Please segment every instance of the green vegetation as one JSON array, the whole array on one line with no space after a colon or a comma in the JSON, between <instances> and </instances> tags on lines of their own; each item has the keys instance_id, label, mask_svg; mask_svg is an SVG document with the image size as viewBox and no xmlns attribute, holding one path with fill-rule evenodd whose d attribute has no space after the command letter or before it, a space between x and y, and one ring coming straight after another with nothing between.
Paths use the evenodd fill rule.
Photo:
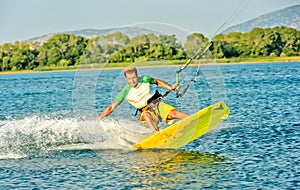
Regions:
<instances>
[{"instance_id":1,"label":"green vegetation","mask_svg":"<svg viewBox=\"0 0 300 190\"><path fill-rule=\"evenodd\" d=\"M251 31L247 33L241 33L235 32L228 34L221 34L214 37L212 51L216 58L231 58L236 57L249 58L268 57L266 56L274 57L295 56L299 56L300 44L300 32L295 29L283 27L276 27L271 29L269 28L266 29L256 28Z\"/></svg>"},{"instance_id":2,"label":"green vegetation","mask_svg":"<svg viewBox=\"0 0 300 190\"><path fill-rule=\"evenodd\" d=\"M138 35L130 39L127 35L117 32L116 33L105 35L91 39L86 38L72 34L57 34L45 42L41 44L37 42L19 42L2 44L0 47L0 71L10 71L33 70L40 71L66 69L87 68L102 68L123 67L131 64L134 62L144 66L169 65L185 63L188 58L193 56L199 49L203 49L208 43L208 39L203 34L195 33L188 36L184 44L177 41L175 35L161 35L157 36L153 34ZM204 55L206 59L216 58L216 62L223 62L227 63L238 62L256 62L260 60L267 61L288 61L299 60L300 52L300 31L291 28L283 27L275 27L266 29L256 28L247 33L241 33L235 32L228 34L219 34L212 39L213 44L210 48L210 52Z\"/></svg>"}]
</instances>

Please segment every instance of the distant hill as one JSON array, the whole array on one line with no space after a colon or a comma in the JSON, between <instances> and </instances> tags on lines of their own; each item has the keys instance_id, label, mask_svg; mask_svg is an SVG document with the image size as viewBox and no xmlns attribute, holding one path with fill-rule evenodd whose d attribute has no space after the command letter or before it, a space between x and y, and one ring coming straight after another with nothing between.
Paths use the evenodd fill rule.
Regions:
<instances>
[{"instance_id":1,"label":"distant hill","mask_svg":"<svg viewBox=\"0 0 300 190\"><path fill-rule=\"evenodd\" d=\"M55 34L72 34L85 37L88 38L94 38L98 36L104 35L116 32L120 32L130 37L130 38L138 35L152 33L157 35L162 34L156 31L142 28L138 27L123 27L121 28L115 28L98 30L96 29L87 29L72 31L59 32L55 33L47 34L37 37L28 40L31 41L38 41L41 43L45 42Z\"/></svg>"},{"instance_id":2,"label":"distant hill","mask_svg":"<svg viewBox=\"0 0 300 190\"><path fill-rule=\"evenodd\" d=\"M257 27L264 28L272 28L278 26L284 26L294 28L300 31L300 5L297 5L271 12L258 17L240 24L225 29L222 33L239 32L248 32ZM55 34L62 34L62 33L79 35L88 38L92 38L103 35L116 32L121 32L125 34L131 38L138 35L152 33L158 35L163 34L161 35L166 35L166 34L153 30L140 27L121 27L122 28L99 29L101 30L95 29L87 29L71 31L60 32L47 34L30 39L28 41L37 41L41 43L45 42Z\"/></svg>"},{"instance_id":3,"label":"distant hill","mask_svg":"<svg viewBox=\"0 0 300 190\"><path fill-rule=\"evenodd\" d=\"M297 29L298 30L300 30L300 5L297 5L271 12L258 17L240 24L230 27L223 31L222 33L238 32L248 32L257 27L262 28L272 28L278 26L284 26Z\"/></svg>"}]
</instances>

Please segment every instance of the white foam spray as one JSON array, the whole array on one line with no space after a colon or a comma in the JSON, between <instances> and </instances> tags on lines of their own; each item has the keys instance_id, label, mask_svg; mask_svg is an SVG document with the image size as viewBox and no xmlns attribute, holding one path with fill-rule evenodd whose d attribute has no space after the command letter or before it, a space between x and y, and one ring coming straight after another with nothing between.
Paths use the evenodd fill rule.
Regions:
<instances>
[{"instance_id":1,"label":"white foam spray","mask_svg":"<svg viewBox=\"0 0 300 190\"><path fill-rule=\"evenodd\" d=\"M153 133L153 131L143 126L142 124L124 119L118 120L110 119L106 119L102 121L92 120L86 120L78 121L73 118L51 118L36 116L32 116L21 119L16 119L2 120L0 123L0 159L17 159L32 156L46 155L48 151L59 150L68 150L89 149L93 150L114 149L131 150L133 144L139 141Z\"/></svg>"}]
</instances>

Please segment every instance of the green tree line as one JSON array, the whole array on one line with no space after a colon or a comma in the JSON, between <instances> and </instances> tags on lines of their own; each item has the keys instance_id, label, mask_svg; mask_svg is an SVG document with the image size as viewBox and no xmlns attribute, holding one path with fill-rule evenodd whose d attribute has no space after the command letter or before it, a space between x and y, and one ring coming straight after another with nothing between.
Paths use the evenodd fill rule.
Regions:
<instances>
[{"instance_id":1,"label":"green tree line","mask_svg":"<svg viewBox=\"0 0 300 190\"><path fill-rule=\"evenodd\" d=\"M117 31L116 33L109 34L90 39L72 34L57 34L52 37L43 43L25 41L21 42L7 43L0 45L0 71L34 70L35 68L44 67L54 68L57 67L63 67L86 64L129 62L147 61L158 60L182 60L194 56L199 49L203 49L210 41L203 34L195 33L189 35L184 43L178 42L175 35L162 35L146 34L140 35L130 38L126 35ZM266 29L256 28L247 33L234 32L229 34L220 34L215 36L212 40L213 44L210 48L210 56L220 59L225 58L254 58L259 57L300 56L300 31L292 28L282 27L276 27Z\"/></svg>"},{"instance_id":2,"label":"green tree line","mask_svg":"<svg viewBox=\"0 0 300 190\"><path fill-rule=\"evenodd\" d=\"M276 27L274 28L268 28L264 29L260 28L256 28L251 31L247 33L243 33L235 32L228 34L220 34L215 36L212 40L214 42L212 48L211 48L213 55L217 58L248 57L254 57L279 56L300 56L300 31L292 28L282 27Z\"/></svg>"}]
</instances>

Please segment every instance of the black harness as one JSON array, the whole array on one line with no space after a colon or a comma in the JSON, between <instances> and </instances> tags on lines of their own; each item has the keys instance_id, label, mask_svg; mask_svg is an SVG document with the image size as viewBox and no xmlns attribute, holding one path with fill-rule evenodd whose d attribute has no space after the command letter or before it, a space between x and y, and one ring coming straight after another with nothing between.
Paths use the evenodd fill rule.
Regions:
<instances>
[{"instance_id":1,"label":"black harness","mask_svg":"<svg viewBox=\"0 0 300 190\"><path fill-rule=\"evenodd\" d=\"M147 105L141 108L136 109L135 117L139 111L140 113L142 112L150 109L150 111L152 107L150 106L153 105L158 104L161 100L162 99L162 95L160 94L158 90L156 90L154 95L150 98L147 101Z\"/></svg>"}]
</instances>

